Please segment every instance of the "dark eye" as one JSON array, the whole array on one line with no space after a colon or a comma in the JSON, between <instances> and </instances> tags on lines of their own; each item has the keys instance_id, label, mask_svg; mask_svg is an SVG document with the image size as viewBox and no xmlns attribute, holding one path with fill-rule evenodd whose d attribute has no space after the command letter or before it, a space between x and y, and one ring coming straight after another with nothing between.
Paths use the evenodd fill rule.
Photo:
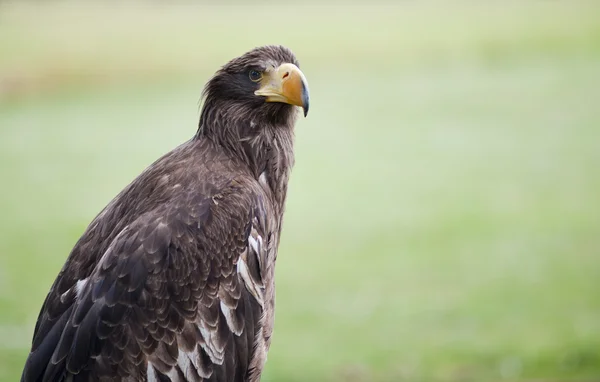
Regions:
<instances>
[{"instance_id":1,"label":"dark eye","mask_svg":"<svg viewBox=\"0 0 600 382\"><path fill-rule=\"evenodd\" d=\"M255 82L259 81L262 77L262 73L256 70L250 70L249 73L249 77L251 81Z\"/></svg>"}]
</instances>

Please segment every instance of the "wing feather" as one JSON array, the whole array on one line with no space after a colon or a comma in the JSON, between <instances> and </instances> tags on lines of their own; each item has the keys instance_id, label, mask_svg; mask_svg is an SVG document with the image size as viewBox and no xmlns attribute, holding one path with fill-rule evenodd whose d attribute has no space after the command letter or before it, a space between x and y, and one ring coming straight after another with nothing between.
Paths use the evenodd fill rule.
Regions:
<instances>
[{"instance_id":1,"label":"wing feather","mask_svg":"<svg viewBox=\"0 0 600 382\"><path fill-rule=\"evenodd\" d=\"M262 245L264 227L257 224L256 198L236 181L216 194L200 197L197 192L182 193L127 222L117 222L112 225L122 228L116 234L103 219L102 214L92 226L98 228L96 240L109 232L115 236L109 243L96 244L105 250L93 261L79 258L82 249L93 244L89 237L82 238L57 279L46 300L37 323L32 346L22 377L22 381L56 381L66 379L70 375L76 379L92 376L97 379L127 376L136 379L211 380L242 380L246 378L263 305L261 267L264 260ZM87 266L87 272L81 270L81 266ZM105 218L113 216L109 210Z\"/></svg>"}]
</instances>

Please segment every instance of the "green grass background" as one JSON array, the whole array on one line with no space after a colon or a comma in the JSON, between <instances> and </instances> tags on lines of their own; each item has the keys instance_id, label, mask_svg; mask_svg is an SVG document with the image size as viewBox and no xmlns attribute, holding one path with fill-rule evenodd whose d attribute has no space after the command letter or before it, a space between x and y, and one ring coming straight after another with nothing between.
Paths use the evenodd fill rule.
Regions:
<instances>
[{"instance_id":1,"label":"green grass background","mask_svg":"<svg viewBox=\"0 0 600 382\"><path fill-rule=\"evenodd\" d=\"M276 326L264 381L600 381L600 4L594 1L420 2L346 4L340 1L326 3L177 3L168 6L152 3L7 2L0 4L0 381L18 380L41 302L71 248L95 214L148 164L195 133L201 87L221 64L253 47L269 43L285 44L295 50L311 87L311 113L296 126L297 163L293 173L278 264Z\"/></svg>"}]
</instances>

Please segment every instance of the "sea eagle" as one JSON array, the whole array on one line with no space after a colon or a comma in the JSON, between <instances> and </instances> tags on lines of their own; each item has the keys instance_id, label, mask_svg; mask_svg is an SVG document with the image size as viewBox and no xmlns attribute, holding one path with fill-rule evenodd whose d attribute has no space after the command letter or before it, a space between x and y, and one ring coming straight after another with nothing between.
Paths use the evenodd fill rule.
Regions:
<instances>
[{"instance_id":1,"label":"sea eagle","mask_svg":"<svg viewBox=\"0 0 600 382\"><path fill-rule=\"evenodd\" d=\"M36 324L30 353L24 367L21 381L259 381L271 341L274 318L274 274L289 176L294 161L293 140L298 106L308 113L309 97L307 82L293 53L283 46L266 46L257 48L227 63L208 82L204 90L198 130L194 137L153 163L107 205L92 222L75 245L46 297Z\"/></svg>"}]
</instances>

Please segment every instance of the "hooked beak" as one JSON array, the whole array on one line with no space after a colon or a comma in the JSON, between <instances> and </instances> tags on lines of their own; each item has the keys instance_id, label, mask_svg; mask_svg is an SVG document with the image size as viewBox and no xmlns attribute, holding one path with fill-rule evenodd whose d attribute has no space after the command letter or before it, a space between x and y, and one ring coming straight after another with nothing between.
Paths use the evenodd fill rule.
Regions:
<instances>
[{"instance_id":1,"label":"hooked beak","mask_svg":"<svg viewBox=\"0 0 600 382\"><path fill-rule=\"evenodd\" d=\"M255 95L266 97L266 102L279 102L302 107L304 111L305 118L309 109L309 92L307 82L305 77L298 67L290 63L286 63L276 68L265 72L260 82L260 88L255 91Z\"/></svg>"}]
</instances>

